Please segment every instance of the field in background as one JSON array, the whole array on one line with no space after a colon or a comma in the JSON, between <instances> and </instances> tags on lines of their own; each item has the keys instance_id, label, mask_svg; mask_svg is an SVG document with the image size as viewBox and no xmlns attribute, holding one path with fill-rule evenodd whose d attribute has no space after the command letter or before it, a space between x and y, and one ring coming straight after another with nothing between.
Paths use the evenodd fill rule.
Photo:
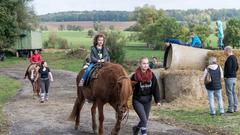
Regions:
<instances>
[{"instance_id":1,"label":"field in background","mask_svg":"<svg viewBox=\"0 0 240 135\"><path fill-rule=\"evenodd\" d=\"M41 21L40 26L46 27L44 26L47 26L48 30L53 31L57 31L60 25L64 25L66 27L68 25L74 25L83 27L85 29L93 29L93 26L94 22L92 21L74 21L72 22L42 22ZM102 21L99 23L105 27L105 28L109 28L110 26L114 26L114 28L119 30L123 30L135 24L136 23L135 21L119 22L112 22L106 21Z\"/></svg>"},{"instance_id":2,"label":"field in background","mask_svg":"<svg viewBox=\"0 0 240 135\"><path fill-rule=\"evenodd\" d=\"M71 48L80 48L78 47L83 46L87 49L88 49L92 46L93 38L89 37L86 30L80 32L78 31L58 31L54 32L44 31L43 34L43 39L44 41L47 40L51 32L52 33L56 34L59 37L66 39L68 41L70 49ZM163 59L163 51L158 50L154 50L150 48L147 48L146 44L142 42L138 41L134 41L136 42L128 42L126 47L124 49L126 52L126 59L129 60L138 60L140 57L145 56L150 58L154 56L155 56L160 59ZM123 32L127 35L129 35L129 32Z\"/></svg>"}]
</instances>

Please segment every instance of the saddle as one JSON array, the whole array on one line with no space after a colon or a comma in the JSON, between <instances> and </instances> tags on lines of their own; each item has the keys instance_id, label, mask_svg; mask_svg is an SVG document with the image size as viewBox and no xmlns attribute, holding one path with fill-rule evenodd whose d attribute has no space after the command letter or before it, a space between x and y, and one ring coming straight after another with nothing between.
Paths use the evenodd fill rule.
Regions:
<instances>
[{"instance_id":1,"label":"saddle","mask_svg":"<svg viewBox=\"0 0 240 135\"><path fill-rule=\"evenodd\" d=\"M99 78L97 77L98 75L98 71L103 67L104 63L96 63L93 67L91 71L90 72L88 77L84 83L84 86L89 86L90 82L93 80Z\"/></svg>"}]
</instances>

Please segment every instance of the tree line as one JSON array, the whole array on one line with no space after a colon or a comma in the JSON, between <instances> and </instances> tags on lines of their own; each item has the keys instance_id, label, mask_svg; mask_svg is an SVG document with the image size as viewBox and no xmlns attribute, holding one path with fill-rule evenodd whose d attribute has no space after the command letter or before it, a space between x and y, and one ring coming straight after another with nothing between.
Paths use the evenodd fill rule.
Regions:
<instances>
[{"instance_id":1,"label":"tree line","mask_svg":"<svg viewBox=\"0 0 240 135\"><path fill-rule=\"evenodd\" d=\"M51 13L44 15L40 15L39 17L41 21L45 22L52 21L57 22L74 21L127 21L129 20L129 16L131 12L125 11L68 11L66 12Z\"/></svg>"},{"instance_id":2,"label":"tree line","mask_svg":"<svg viewBox=\"0 0 240 135\"><path fill-rule=\"evenodd\" d=\"M169 38L179 39L185 42L190 42L189 34L193 32L199 36L203 43L203 45L207 45L207 39L210 34L216 34L216 29L211 27L210 22L206 21L208 16L201 13L202 15L195 16L191 14L197 14L196 10L192 11L188 20L186 21L180 21L173 17L169 16L167 12L163 10L157 10L154 6L144 5L145 6L136 8L133 12L133 18L137 23L133 26L127 29L130 31L137 31L131 36L133 40L141 40L147 43L147 45L152 47L156 49L163 49L164 47L163 45L165 40ZM224 31L225 36L224 41L225 45L229 45L239 48L240 46L240 19L232 18L226 22L226 28ZM219 19L223 22L224 20Z\"/></svg>"},{"instance_id":3,"label":"tree line","mask_svg":"<svg viewBox=\"0 0 240 135\"><path fill-rule=\"evenodd\" d=\"M134 20L132 16L133 16L133 12L123 11L66 11L68 12L48 13L50 14L41 15L39 16L40 20L41 21L45 22L52 21L56 22L75 21L125 21ZM240 9L207 9L203 10L197 9L191 9L187 10L164 10L167 16L175 18L178 21L186 21L193 20L202 21L207 23L211 21L215 21L219 19L223 21L226 21L233 18L240 18ZM138 8L137 6L136 9Z\"/></svg>"}]
</instances>

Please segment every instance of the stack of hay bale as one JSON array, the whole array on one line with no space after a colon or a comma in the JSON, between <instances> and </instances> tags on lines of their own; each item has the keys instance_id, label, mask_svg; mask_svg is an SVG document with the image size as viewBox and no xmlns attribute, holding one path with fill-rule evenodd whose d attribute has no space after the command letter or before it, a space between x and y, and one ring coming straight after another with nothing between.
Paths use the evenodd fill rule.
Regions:
<instances>
[{"instance_id":1,"label":"stack of hay bale","mask_svg":"<svg viewBox=\"0 0 240 135\"><path fill-rule=\"evenodd\" d=\"M206 60L207 62L207 53L211 50L195 48L186 46L176 45L174 45L174 44L167 47L165 52L164 59L164 66L166 70L161 73L161 76L163 84L163 90L165 94L165 98L167 102L170 102L178 98L188 98L190 97L194 99L199 99L206 96L207 91L206 93L205 87L203 83L203 71L207 65Z\"/></svg>"},{"instance_id":2,"label":"stack of hay bale","mask_svg":"<svg viewBox=\"0 0 240 135\"><path fill-rule=\"evenodd\" d=\"M173 44L173 45L167 47L165 52L164 61L164 66L166 69L165 71L161 71L160 76L163 88L164 97L166 101L170 102L178 98L182 98L189 97L196 99L205 98L207 97L207 93L205 87L203 83L203 72L208 64L208 58L212 56L216 57L219 65L223 68L227 57L225 56L223 51L211 51L211 50L195 48ZM234 50L234 53L237 57L240 65L240 50ZM238 71L238 80L240 80L240 71ZM223 96L225 93L224 82L223 85ZM240 86L240 82L239 81L237 86ZM238 92L240 88L238 87Z\"/></svg>"}]
</instances>

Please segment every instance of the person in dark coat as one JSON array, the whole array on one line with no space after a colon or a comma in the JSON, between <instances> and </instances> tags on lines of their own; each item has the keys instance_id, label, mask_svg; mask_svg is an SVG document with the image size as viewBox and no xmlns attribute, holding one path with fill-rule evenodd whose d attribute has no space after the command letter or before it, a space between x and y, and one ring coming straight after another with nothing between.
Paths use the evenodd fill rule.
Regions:
<instances>
[{"instance_id":1,"label":"person in dark coat","mask_svg":"<svg viewBox=\"0 0 240 135\"><path fill-rule=\"evenodd\" d=\"M238 64L237 57L233 54L231 46L227 46L224 48L224 52L227 57L227 59L224 66L224 77L226 93L228 98L228 108L227 113L230 113L237 112L238 108L238 100L236 92L237 73L239 67Z\"/></svg>"},{"instance_id":2,"label":"person in dark coat","mask_svg":"<svg viewBox=\"0 0 240 135\"><path fill-rule=\"evenodd\" d=\"M105 36L103 34L99 34L94 37L94 44L91 48L90 59L90 64L87 68L80 82L79 81L79 86L83 86L84 84L84 83L89 75L90 72L94 65L94 64L98 63L102 63L110 61L110 59L109 54L107 48L104 47L105 40Z\"/></svg>"},{"instance_id":3,"label":"person in dark coat","mask_svg":"<svg viewBox=\"0 0 240 135\"><path fill-rule=\"evenodd\" d=\"M214 105L214 92L217 98L219 110L220 115L222 115L224 114L224 110L222 96L222 90L221 79L223 79L223 73L222 69L217 63L217 61L215 57L210 57L209 62L209 64L207 68L205 69L204 74L204 79L207 75L207 73L209 73L211 77L211 82L209 84L205 84L206 89L207 89L209 105L210 107L210 115L214 116L216 113Z\"/></svg>"},{"instance_id":4,"label":"person in dark coat","mask_svg":"<svg viewBox=\"0 0 240 135\"><path fill-rule=\"evenodd\" d=\"M154 98L155 102L157 106L160 106L160 92L159 92L157 80L155 76L151 70L149 68L148 58L144 57L140 59L140 64L131 78L131 80L136 82L135 86L134 84L134 89L132 101L133 107L137 114L140 119L140 121L137 125L133 127L133 131L134 135L137 135L140 130L142 135L147 135L147 122L148 120L151 107L152 95Z\"/></svg>"}]
</instances>

